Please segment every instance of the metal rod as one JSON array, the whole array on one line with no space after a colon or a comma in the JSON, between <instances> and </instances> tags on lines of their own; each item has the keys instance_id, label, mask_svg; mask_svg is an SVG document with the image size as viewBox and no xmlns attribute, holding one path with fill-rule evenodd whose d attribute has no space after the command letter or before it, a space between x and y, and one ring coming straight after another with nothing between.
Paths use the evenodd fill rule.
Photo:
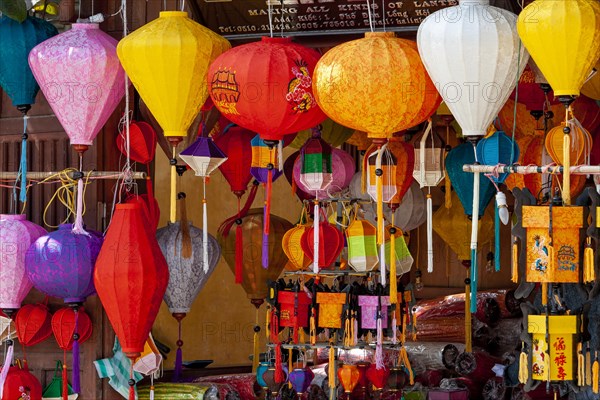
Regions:
<instances>
[{"instance_id":1,"label":"metal rod","mask_svg":"<svg viewBox=\"0 0 600 400\"><path fill-rule=\"evenodd\" d=\"M125 173L121 171L83 171L84 177L89 177L91 179L115 179L127 178L129 177L136 180L147 179L147 172L137 172ZM28 180L42 180L54 175L60 174L63 171L43 172L28 171L27 176ZM0 179L6 180L17 179L18 172L6 172L0 171ZM69 171L65 173L72 179L75 179L73 174L79 174L79 171Z\"/></svg>"},{"instance_id":2,"label":"metal rod","mask_svg":"<svg viewBox=\"0 0 600 400\"><path fill-rule=\"evenodd\" d=\"M560 174L564 171L562 166L555 166L547 167L531 165L527 166L522 166L518 165L508 166L478 165L472 164L467 164L463 165L463 172L478 173L505 173L528 174L555 173ZM577 166L570 166L570 174L589 175L600 175L600 165L579 165Z\"/></svg>"}]
</instances>

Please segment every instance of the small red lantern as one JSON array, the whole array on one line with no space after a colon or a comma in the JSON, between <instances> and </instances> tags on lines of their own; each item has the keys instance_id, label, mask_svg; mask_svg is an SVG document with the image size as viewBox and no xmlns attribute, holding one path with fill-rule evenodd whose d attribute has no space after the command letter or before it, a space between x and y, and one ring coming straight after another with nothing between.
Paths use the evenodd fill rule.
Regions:
<instances>
[{"instance_id":1,"label":"small red lantern","mask_svg":"<svg viewBox=\"0 0 600 400\"><path fill-rule=\"evenodd\" d=\"M386 386L388 378L390 373L389 369L385 366L382 368L378 369L375 363L374 363L367 369L366 374L367 378L373 386L376 391L382 390Z\"/></svg>"},{"instance_id":2,"label":"small red lantern","mask_svg":"<svg viewBox=\"0 0 600 400\"><path fill-rule=\"evenodd\" d=\"M256 133L238 126L228 126L219 135L215 137L215 144L228 156L227 160L218 167L230 186L231 191L239 198L244 194L252 178L250 171L252 163L252 147L250 142Z\"/></svg>"},{"instance_id":3,"label":"small red lantern","mask_svg":"<svg viewBox=\"0 0 600 400\"><path fill-rule=\"evenodd\" d=\"M326 268L330 267L340 254L344 246L344 234L323 218L319 224L319 232L318 236L319 240L318 247L318 264L319 268ZM302 250L314 261L315 257L314 251L314 227L309 227L302 236L301 243Z\"/></svg>"},{"instance_id":4,"label":"small red lantern","mask_svg":"<svg viewBox=\"0 0 600 400\"><path fill-rule=\"evenodd\" d=\"M32 346L42 342L52 335L51 320L51 316L46 305L44 304L27 304L20 308L15 317L15 326L19 342L24 346Z\"/></svg>"}]
</instances>

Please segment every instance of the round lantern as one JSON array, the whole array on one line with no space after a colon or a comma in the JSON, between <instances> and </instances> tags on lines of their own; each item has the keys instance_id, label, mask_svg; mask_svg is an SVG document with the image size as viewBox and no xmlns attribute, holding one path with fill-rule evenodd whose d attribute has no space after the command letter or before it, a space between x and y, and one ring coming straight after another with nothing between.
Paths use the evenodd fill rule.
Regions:
<instances>
[{"instance_id":1,"label":"round lantern","mask_svg":"<svg viewBox=\"0 0 600 400\"><path fill-rule=\"evenodd\" d=\"M37 239L30 247L26 255L26 268L29 279L36 288L47 295L64 299L65 303L82 303L89 296L95 293L93 278L94 266L102 245L102 235L97 232L89 232L89 235L73 233L72 224L59 225L59 229Z\"/></svg>"},{"instance_id":2,"label":"round lantern","mask_svg":"<svg viewBox=\"0 0 600 400\"><path fill-rule=\"evenodd\" d=\"M376 363L372 363L366 372L366 376L369 382L373 385L373 389L376 391L380 391L386 386L388 378L390 371L385 365L383 368L377 368Z\"/></svg>"},{"instance_id":3,"label":"round lantern","mask_svg":"<svg viewBox=\"0 0 600 400\"><path fill-rule=\"evenodd\" d=\"M549 0L536 0L523 9L517 21L517 29L523 43L547 80L554 90L555 96L579 96L581 88L598 59L600 51L600 4L592 0L574 0L569 2ZM565 62L565 60L577 60L577 62Z\"/></svg>"},{"instance_id":4,"label":"round lantern","mask_svg":"<svg viewBox=\"0 0 600 400\"><path fill-rule=\"evenodd\" d=\"M27 276L25 265L25 255L30 245L34 242L41 236L47 233L45 229L27 220L25 214L12 215L4 214L0 214L0 254L0 294L0 307L7 315L20 307L22 302L32 287L32 284Z\"/></svg>"},{"instance_id":5,"label":"round lantern","mask_svg":"<svg viewBox=\"0 0 600 400\"><path fill-rule=\"evenodd\" d=\"M104 243L97 259L94 274L94 283L99 297L126 356L133 360L143 352L145 344L163 299L169 279L168 266L155 238L145 224L139 204L118 204L106 233Z\"/></svg>"},{"instance_id":6,"label":"round lantern","mask_svg":"<svg viewBox=\"0 0 600 400\"><path fill-rule=\"evenodd\" d=\"M48 310L48 307L44 304L27 304L18 311L15 317L15 326L19 342L24 346L33 346L44 341L52 335L51 319L52 317Z\"/></svg>"},{"instance_id":7,"label":"round lantern","mask_svg":"<svg viewBox=\"0 0 600 400\"><path fill-rule=\"evenodd\" d=\"M356 365L344 364L337 370L338 378L346 394L350 394L359 383L360 373Z\"/></svg>"},{"instance_id":8,"label":"round lantern","mask_svg":"<svg viewBox=\"0 0 600 400\"><path fill-rule=\"evenodd\" d=\"M319 225L318 240L315 244L315 228L312 226L306 230L301 239L301 245L304 252L317 264L320 269L329 268L341 253L345 243L343 233L328 222L325 218L321 218ZM317 247L318 255L318 260L315 260L315 247Z\"/></svg>"},{"instance_id":9,"label":"round lantern","mask_svg":"<svg viewBox=\"0 0 600 400\"><path fill-rule=\"evenodd\" d=\"M263 37L261 41L238 46L222 54L211 64L208 74L208 89L214 104L225 117L237 124L260 134L261 138L270 141L282 141L283 135L314 127L324 120L325 116L316 103L312 91L312 75L319 56L316 51L292 42L290 38L277 38Z\"/></svg>"},{"instance_id":10,"label":"round lantern","mask_svg":"<svg viewBox=\"0 0 600 400\"><path fill-rule=\"evenodd\" d=\"M239 198L244 194L252 178L250 171L252 163L252 150L251 141L257 133L253 132L238 126L229 126L221 133L215 137L215 142L219 147L229 158L219 166L219 169L229 184L232 192Z\"/></svg>"},{"instance_id":11,"label":"round lantern","mask_svg":"<svg viewBox=\"0 0 600 400\"><path fill-rule=\"evenodd\" d=\"M314 378L314 374L309 366L302 368L296 368L292 370L289 374L288 378L290 383L298 396L302 397L303 393L307 390L311 383Z\"/></svg>"},{"instance_id":12,"label":"round lantern","mask_svg":"<svg viewBox=\"0 0 600 400\"><path fill-rule=\"evenodd\" d=\"M418 48L426 69L439 89L442 97L461 127L464 136L484 136L488 127L510 95L515 82L527 64L528 56L524 48L519 45L519 39L515 27L516 15L509 11L491 6L488 0L460 0L458 5L440 10L430 15L420 24L417 35Z\"/></svg>"},{"instance_id":13,"label":"round lantern","mask_svg":"<svg viewBox=\"0 0 600 400\"><path fill-rule=\"evenodd\" d=\"M328 198L340 192L348 186L354 174L355 168L355 161L348 153L341 149L333 148L331 155L332 160L331 164L332 168L332 181L326 189L320 190L311 190L301 179L302 163L299 155L295 160L293 170L293 175L294 183L301 192L308 193L313 197L318 196L319 199Z\"/></svg>"},{"instance_id":14,"label":"round lantern","mask_svg":"<svg viewBox=\"0 0 600 400\"><path fill-rule=\"evenodd\" d=\"M284 164L284 172L286 179L292 188L292 192L302 201L308 200L312 200L314 197L307 193L298 187L298 183L300 171L300 166L297 161L299 158L301 152L297 151L288 156Z\"/></svg>"},{"instance_id":15,"label":"round lantern","mask_svg":"<svg viewBox=\"0 0 600 400\"><path fill-rule=\"evenodd\" d=\"M99 28L99 24L84 24L76 23L68 30L36 46L29 55L29 61L32 71L52 109L69 137L74 149L81 153L89 147L125 94L125 74L116 54L117 41Z\"/></svg>"},{"instance_id":16,"label":"round lantern","mask_svg":"<svg viewBox=\"0 0 600 400\"><path fill-rule=\"evenodd\" d=\"M353 134L354 130L346 127L337 123L328 117L320 125L316 127L320 133L322 138L334 148L340 146L348 140ZM290 143L290 147L300 149L304 144L312 135L312 130L310 129L300 131L292 143Z\"/></svg>"},{"instance_id":17,"label":"round lantern","mask_svg":"<svg viewBox=\"0 0 600 400\"><path fill-rule=\"evenodd\" d=\"M600 59L595 66L596 71L595 75L586 82L584 84L581 90L582 94L592 99L596 100L600 100Z\"/></svg>"},{"instance_id":18,"label":"round lantern","mask_svg":"<svg viewBox=\"0 0 600 400\"><path fill-rule=\"evenodd\" d=\"M293 266L297 270L305 270L311 263L310 259L302 249L301 240L305 232L312 226L308 224L299 224L286 232L282 239L282 247L284 252Z\"/></svg>"},{"instance_id":19,"label":"round lantern","mask_svg":"<svg viewBox=\"0 0 600 400\"><path fill-rule=\"evenodd\" d=\"M39 90L39 86L32 73L28 63L29 52L38 44L58 34L57 29L49 22L43 19L29 16L21 23L3 15L0 19L0 35L3 39L0 44L0 85L12 101L13 105L25 114L35 102L36 96Z\"/></svg>"},{"instance_id":20,"label":"round lantern","mask_svg":"<svg viewBox=\"0 0 600 400\"><path fill-rule=\"evenodd\" d=\"M208 96L205 77L210 63L219 55L230 48L229 42L209 29L200 25L189 18L187 12L175 11L162 11L158 19L150 22L128 35L119 42L117 52L123 67L145 103L162 128L165 138L187 136L187 131Z\"/></svg>"},{"instance_id":21,"label":"round lantern","mask_svg":"<svg viewBox=\"0 0 600 400\"><path fill-rule=\"evenodd\" d=\"M535 115L538 112L542 111L546 102L553 104L557 104L559 100L555 100L554 95L550 89L547 93L539 86L536 77L536 71L531 68L532 63L531 59L519 79L518 86L518 103L525 105L526 109ZM515 100L517 93L516 89L510 94L510 99Z\"/></svg>"},{"instance_id":22,"label":"round lantern","mask_svg":"<svg viewBox=\"0 0 600 400\"><path fill-rule=\"evenodd\" d=\"M243 244L242 286L252 303L259 306L264 302L264 298L268 295L267 280L275 281L279 276L285 266L287 259L281 245L281 240L285 232L292 228L292 224L284 219L271 214L271 231L268 236L269 268L262 268L261 251L263 240L263 209L250 209L247 215L241 218L241 226L243 238ZM231 269L235 273L236 264L235 260L236 246L236 234L226 229L227 225L223 225L219 228L217 239L221 247L223 257Z\"/></svg>"},{"instance_id":23,"label":"round lantern","mask_svg":"<svg viewBox=\"0 0 600 400\"><path fill-rule=\"evenodd\" d=\"M323 110L331 119L345 126L369 133L369 137L384 139L389 137L395 132L406 129L423 121L417 121L419 112L431 102L440 102L435 90L426 90L432 85L417 51L411 41L396 38L394 32L367 32L364 38L344 43L328 51L321 59L315 68L314 85L316 99Z\"/></svg>"},{"instance_id":24,"label":"round lantern","mask_svg":"<svg viewBox=\"0 0 600 400\"><path fill-rule=\"evenodd\" d=\"M571 144L569 150L570 165L584 164L588 160L592 146L592 138L589 132L579 125L580 124L569 122ZM545 141L545 146L548 153L554 162L559 165L564 165L564 151L563 142L565 124L564 123L552 129L547 133Z\"/></svg>"}]
</instances>

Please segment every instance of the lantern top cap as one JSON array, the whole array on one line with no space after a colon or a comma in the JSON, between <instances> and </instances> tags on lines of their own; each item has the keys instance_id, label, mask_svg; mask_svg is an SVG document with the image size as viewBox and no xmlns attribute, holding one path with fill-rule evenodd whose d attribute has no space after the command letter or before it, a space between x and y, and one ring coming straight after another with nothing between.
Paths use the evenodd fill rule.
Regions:
<instances>
[{"instance_id":1,"label":"lantern top cap","mask_svg":"<svg viewBox=\"0 0 600 400\"><path fill-rule=\"evenodd\" d=\"M161 11L159 15L160 18L168 18L179 17L179 18L183 17L187 18L188 17L188 13L185 11Z\"/></svg>"},{"instance_id":2,"label":"lantern top cap","mask_svg":"<svg viewBox=\"0 0 600 400\"><path fill-rule=\"evenodd\" d=\"M123 203L121 204L117 204L115 208L117 210L132 210L139 209L140 207L140 205L136 203Z\"/></svg>"},{"instance_id":3,"label":"lantern top cap","mask_svg":"<svg viewBox=\"0 0 600 400\"><path fill-rule=\"evenodd\" d=\"M72 25L72 29L77 30L99 30L99 24L97 23L73 23Z\"/></svg>"},{"instance_id":4,"label":"lantern top cap","mask_svg":"<svg viewBox=\"0 0 600 400\"><path fill-rule=\"evenodd\" d=\"M71 229L73 228L73 224L60 224L58 228L60 230L64 230Z\"/></svg>"},{"instance_id":5,"label":"lantern top cap","mask_svg":"<svg viewBox=\"0 0 600 400\"><path fill-rule=\"evenodd\" d=\"M489 5L491 1L487 0L458 0L459 5L469 6L480 5Z\"/></svg>"},{"instance_id":6,"label":"lantern top cap","mask_svg":"<svg viewBox=\"0 0 600 400\"><path fill-rule=\"evenodd\" d=\"M26 215L24 214L0 214L0 220L24 220L26 219Z\"/></svg>"},{"instance_id":7,"label":"lantern top cap","mask_svg":"<svg viewBox=\"0 0 600 400\"><path fill-rule=\"evenodd\" d=\"M275 37L263 36L261 39L262 42L273 43L278 43L285 44L293 42L291 37Z\"/></svg>"},{"instance_id":8,"label":"lantern top cap","mask_svg":"<svg viewBox=\"0 0 600 400\"><path fill-rule=\"evenodd\" d=\"M395 38L396 36L394 32L366 32L365 34L365 38Z\"/></svg>"}]
</instances>

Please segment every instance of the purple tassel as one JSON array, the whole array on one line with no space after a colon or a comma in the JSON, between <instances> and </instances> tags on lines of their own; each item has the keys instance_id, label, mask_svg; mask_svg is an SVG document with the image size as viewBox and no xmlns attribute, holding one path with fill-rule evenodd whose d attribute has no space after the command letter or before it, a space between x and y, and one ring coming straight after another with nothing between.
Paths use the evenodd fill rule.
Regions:
<instances>
[{"instance_id":1,"label":"purple tassel","mask_svg":"<svg viewBox=\"0 0 600 400\"><path fill-rule=\"evenodd\" d=\"M175 364L173 381L175 382L179 382L181 378L182 368L182 350L179 346L176 352L176 357Z\"/></svg>"},{"instance_id":2,"label":"purple tassel","mask_svg":"<svg viewBox=\"0 0 600 400\"><path fill-rule=\"evenodd\" d=\"M269 236L263 233L262 248L262 265L264 269L267 269L269 265L269 244L268 242Z\"/></svg>"},{"instance_id":3,"label":"purple tassel","mask_svg":"<svg viewBox=\"0 0 600 400\"><path fill-rule=\"evenodd\" d=\"M78 338L79 340L78 327L78 312L75 308L75 323L74 338L72 352L73 365L72 366L72 388L75 393L80 393L80 362L79 345Z\"/></svg>"}]
</instances>

